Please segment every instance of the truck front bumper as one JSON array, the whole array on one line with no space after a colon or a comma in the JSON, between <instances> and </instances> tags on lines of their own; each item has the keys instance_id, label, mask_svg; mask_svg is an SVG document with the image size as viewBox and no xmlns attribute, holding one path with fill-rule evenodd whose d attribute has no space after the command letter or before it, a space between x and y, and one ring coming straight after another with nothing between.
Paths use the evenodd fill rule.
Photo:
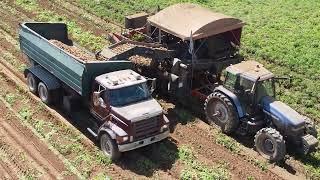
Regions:
<instances>
[{"instance_id":1,"label":"truck front bumper","mask_svg":"<svg viewBox=\"0 0 320 180\"><path fill-rule=\"evenodd\" d=\"M126 144L118 145L118 148L120 152L130 151L131 150L135 149L151 144L162 140L168 137L169 135L169 130L166 131L160 134L153 136L140 140L130 143Z\"/></svg>"}]
</instances>

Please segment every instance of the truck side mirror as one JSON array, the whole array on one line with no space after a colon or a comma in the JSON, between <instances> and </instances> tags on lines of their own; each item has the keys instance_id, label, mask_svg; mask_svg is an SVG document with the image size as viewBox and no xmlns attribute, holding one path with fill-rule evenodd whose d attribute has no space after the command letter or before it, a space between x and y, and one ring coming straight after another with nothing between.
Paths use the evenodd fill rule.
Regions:
<instances>
[{"instance_id":1,"label":"truck side mirror","mask_svg":"<svg viewBox=\"0 0 320 180\"><path fill-rule=\"evenodd\" d=\"M100 97L98 98L99 104L102 108L106 108L107 107L103 99L103 98Z\"/></svg>"},{"instance_id":2,"label":"truck side mirror","mask_svg":"<svg viewBox=\"0 0 320 180\"><path fill-rule=\"evenodd\" d=\"M155 91L156 87L156 78L149 78L148 80L147 78L147 82L150 92L153 93Z\"/></svg>"},{"instance_id":3,"label":"truck side mirror","mask_svg":"<svg viewBox=\"0 0 320 180\"><path fill-rule=\"evenodd\" d=\"M101 92L96 91L94 92L93 93L92 99L94 106L99 106L100 104L99 99L101 95Z\"/></svg>"}]
</instances>

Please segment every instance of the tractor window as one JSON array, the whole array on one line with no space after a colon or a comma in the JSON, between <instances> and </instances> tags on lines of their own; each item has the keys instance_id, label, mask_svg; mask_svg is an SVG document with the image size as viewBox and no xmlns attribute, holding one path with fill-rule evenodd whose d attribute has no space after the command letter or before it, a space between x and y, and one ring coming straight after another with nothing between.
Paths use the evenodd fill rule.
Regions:
<instances>
[{"instance_id":1,"label":"tractor window","mask_svg":"<svg viewBox=\"0 0 320 180\"><path fill-rule=\"evenodd\" d=\"M234 90L235 84L236 86L237 79L237 75L231 74L232 73L227 73L227 74L224 85L225 85L226 88L230 90Z\"/></svg>"},{"instance_id":2,"label":"tractor window","mask_svg":"<svg viewBox=\"0 0 320 180\"><path fill-rule=\"evenodd\" d=\"M240 77L240 80L238 90L244 91L248 90L252 91L251 90L254 84L254 82L247 79L243 77Z\"/></svg>"},{"instance_id":3,"label":"tractor window","mask_svg":"<svg viewBox=\"0 0 320 180\"><path fill-rule=\"evenodd\" d=\"M275 97L274 86L273 80L272 79L268 79L258 83L257 88L257 102L259 103L263 97L267 96L274 97Z\"/></svg>"}]
</instances>

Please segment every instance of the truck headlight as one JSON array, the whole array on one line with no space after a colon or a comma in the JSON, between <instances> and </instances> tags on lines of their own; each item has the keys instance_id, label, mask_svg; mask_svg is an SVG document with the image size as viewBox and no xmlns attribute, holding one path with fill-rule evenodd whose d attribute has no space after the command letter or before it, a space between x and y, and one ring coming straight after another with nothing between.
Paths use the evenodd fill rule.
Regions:
<instances>
[{"instance_id":1,"label":"truck headlight","mask_svg":"<svg viewBox=\"0 0 320 180\"><path fill-rule=\"evenodd\" d=\"M129 137L127 136L117 136L116 139L118 143L122 143L128 141L129 139Z\"/></svg>"},{"instance_id":2,"label":"truck headlight","mask_svg":"<svg viewBox=\"0 0 320 180\"><path fill-rule=\"evenodd\" d=\"M165 126L164 124L161 128L161 132L164 132L168 130L169 128L167 124Z\"/></svg>"}]
</instances>

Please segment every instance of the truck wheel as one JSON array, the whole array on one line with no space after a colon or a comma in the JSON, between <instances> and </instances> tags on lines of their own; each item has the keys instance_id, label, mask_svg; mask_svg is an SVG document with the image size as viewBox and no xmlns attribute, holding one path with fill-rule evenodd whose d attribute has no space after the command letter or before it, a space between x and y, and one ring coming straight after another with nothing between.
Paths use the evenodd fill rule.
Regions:
<instances>
[{"instance_id":1,"label":"truck wheel","mask_svg":"<svg viewBox=\"0 0 320 180\"><path fill-rule=\"evenodd\" d=\"M305 120L305 133L308 134L309 134L315 137L316 138L318 137L318 133L315 127L314 122L310 119L306 117Z\"/></svg>"},{"instance_id":2,"label":"truck wheel","mask_svg":"<svg viewBox=\"0 0 320 180\"><path fill-rule=\"evenodd\" d=\"M105 155L107 155L112 160L116 160L120 158L121 154L118 149L118 147L116 143L108 134L104 133L100 138L100 143L101 149Z\"/></svg>"},{"instance_id":3,"label":"truck wheel","mask_svg":"<svg viewBox=\"0 0 320 180\"><path fill-rule=\"evenodd\" d=\"M285 156L286 152L286 147L285 142L282 135L276 130L272 128L263 128L256 133L255 138L255 147L259 154L265 158L273 162L277 162L283 160Z\"/></svg>"},{"instance_id":4,"label":"truck wheel","mask_svg":"<svg viewBox=\"0 0 320 180\"><path fill-rule=\"evenodd\" d=\"M50 92L47 87L43 82L40 82L38 85L38 93L40 98L42 102L48 105L51 103L51 96Z\"/></svg>"},{"instance_id":5,"label":"truck wheel","mask_svg":"<svg viewBox=\"0 0 320 180\"><path fill-rule=\"evenodd\" d=\"M214 92L208 96L205 102L204 109L207 119L210 123L214 122L216 124L221 128L222 132L226 134L230 134L234 132L237 128L239 123L239 120L235 109L232 103L226 96L221 93L217 92Z\"/></svg>"},{"instance_id":6,"label":"truck wheel","mask_svg":"<svg viewBox=\"0 0 320 180\"><path fill-rule=\"evenodd\" d=\"M65 112L65 114L66 112L69 116L72 111L72 107L70 97L66 96L63 96L63 100L62 105L63 103L63 109Z\"/></svg>"},{"instance_id":7,"label":"truck wheel","mask_svg":"<svg viewBox=\"0 0 320 180\"><path fill-rule=\"evenodd\" d=\"M27 82L30 93L31 91L34 95L35 94L37 93L37 89L38 81L36 77L31 73L28 73L27 76Z\"/></svg>"}]
</instances>

